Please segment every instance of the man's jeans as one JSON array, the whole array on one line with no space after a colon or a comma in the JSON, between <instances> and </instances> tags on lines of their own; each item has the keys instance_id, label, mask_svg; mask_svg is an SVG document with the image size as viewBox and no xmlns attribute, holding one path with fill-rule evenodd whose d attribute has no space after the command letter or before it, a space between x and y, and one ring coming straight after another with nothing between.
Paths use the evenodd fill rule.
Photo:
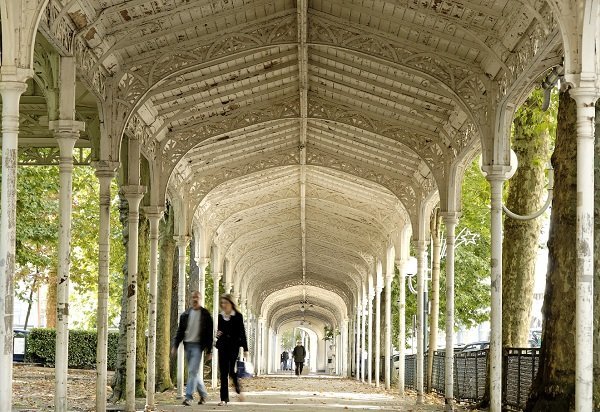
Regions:
<instances>
[{"instance_id":1,"label":"man's jeans","mask_svg":"<svg viewBox=\"0 0 600 412\"><path fill-rule=\"evenodd\" d=\"M199 376L199 369L202 356L202 351L200 343L185 343L184 346L188 369L188 379L186 387L186 393L185 395L186 399L193 399L194 390L197 390L202 398L206 399L208 396L203 380Z\"/></svg>"}]
</instances>

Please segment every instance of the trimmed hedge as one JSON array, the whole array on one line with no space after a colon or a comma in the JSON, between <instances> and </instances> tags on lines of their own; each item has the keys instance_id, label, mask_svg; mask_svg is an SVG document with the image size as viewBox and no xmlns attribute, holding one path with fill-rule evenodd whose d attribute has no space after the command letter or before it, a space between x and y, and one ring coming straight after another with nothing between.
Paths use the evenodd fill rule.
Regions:
<instances>
[{"instance_id":1,"label":"trimmed hedge","mask_svg":"<svg viewBox=\"0 0 600 412\"><path fill-rule=\"evenodd\" d=\"M96 364L97 333L95 331L69 330L69 347L68 368L90 369L94 369ZM40 328L32 328L27 337L25 358L26 362L39 363L45 366L54 366L55 362L55 351L56 333L54 329ZM118 332L113 332L108 334L108 370L114 370L115 366L118 341Z\"/></svg>"}]
</instances>

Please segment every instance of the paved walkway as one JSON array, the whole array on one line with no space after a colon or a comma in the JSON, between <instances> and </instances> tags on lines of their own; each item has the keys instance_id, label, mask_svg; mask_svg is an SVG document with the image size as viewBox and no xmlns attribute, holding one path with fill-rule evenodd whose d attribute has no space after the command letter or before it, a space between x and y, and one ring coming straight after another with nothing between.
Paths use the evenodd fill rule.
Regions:
<instances>
[{"instance_id":1,"label":"paved walkway","mask_svg":"<svg viewBox=\"0 0 600 412\"><path fill-rule=\"evenodd\" d=\"M363 411L403 411L412 412L439 411L444 410L438 397L428 397L427 404L416 408L414 396L409 395L406 399L402 400L392 392L388 392L352 380L320 375L311 375L298 378L287 375L272 375L267 377L260 377L244 381L245 401L241 403L237 398L237 394L231 397L232 402L225 407L216 406L219 399L218 392L210 391L210 400L206 405L189 407L178 405L179 401L175 401L169 393L157 395L160 402L159 411L199 411L208 410L231 411L246 411L250 412L269 411L303 412L310 411L322 412L346 410Z\"/></svg>"},{"instance_id":2,"label":"paved walkway","mask_svg":"<svg viewBox=\"0 0 600 412\"><path fill-rule=\"evenodd\" d=\"M352 411L386 411L431 412L443 410L442 399L436 396L427 396L425 405L416 407L414 395L410 392L405 399L400 399L395 393L395 389L389 392L348 379L321 375L313 375L297 377L286 374L281 374L244 380L245 403L240 402L234 393L231 403L225 407L218 407L219 396L217 390L209 390L209 404L185 407L177 397L176 391L172 390L157 395L158 411L200 411L297 412L323 412L347 410ZM52 411L54 394L54 369L19 365L15 369L15 374L13 382L14 411L25 412ZM95 383L95 372L90 370L69 370L69 411L94 411ZM138 410L143 411L145 399L138 399ZM111 411L122 410L123 404L109 407Z\"/></svg>"}]
</instances>

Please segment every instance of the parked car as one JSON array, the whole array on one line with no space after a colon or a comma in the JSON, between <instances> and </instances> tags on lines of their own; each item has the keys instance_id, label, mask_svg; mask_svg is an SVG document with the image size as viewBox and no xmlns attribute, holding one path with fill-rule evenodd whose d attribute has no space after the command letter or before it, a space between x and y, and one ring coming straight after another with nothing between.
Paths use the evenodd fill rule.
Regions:
<instances>
[{"instance_id":1,"label":"parked car","mask_svg":"<svg viewBox=\"0 0 600 412\"><path fill-rule=\"evenodd\" d=\"M25 360L26 339L30 331L27 330L15 329L13 331L13 362L24 362Z\"/></svg>"},{"instance_id":2,"label":"parked car","mask_svg":"<svg viewBox=\"0 0 600 412\"><path fill-rule=\"evenodd\" d=\"M462 353L469 352L473 352L481 350L488 349L489 347L489 342L487 341L482 341L480 342L476 342L468 344L465 345L460 352Z\"/></svg>"},{"instance_id":3,"label":"parked car","mask_svg":"<svg viewBox=\"0 0 600 412\"><path fill-rule=\"evenodd\" d=\"M393 355L392 356L392 363L395 370L398 370L399 368L399 354L395 354Z\"/></svg>"}]
</instances>

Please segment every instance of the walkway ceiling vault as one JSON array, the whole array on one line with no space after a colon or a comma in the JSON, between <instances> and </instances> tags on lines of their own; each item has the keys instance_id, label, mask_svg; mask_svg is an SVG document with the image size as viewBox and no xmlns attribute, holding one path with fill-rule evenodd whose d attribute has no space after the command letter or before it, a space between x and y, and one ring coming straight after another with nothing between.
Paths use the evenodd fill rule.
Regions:
<instances>
[{"instance_id":1,"label":"walkway ceiling vault","mask_svg":"<svg viewBox=\"0 0 600 412\"><path fill-rule=\"evenodd\" d=\"M464 169L480 148L487 157L498 107L515 106L549 67L560 63L561 47L557 24L550 7L543 0L205 0L54 0L40 28L58 50L76 49L83 82L107 105L111 120L100 151L113 159L118 158L122 136L143 139L142 152L153 166L159 198L179 199L188 210L190 227L200 228L218 249L232 275L235 292L245 294L256 311L276 320L287 302L298 319L302 314L297 303L304 293L315 302L312 316L333 322L346 318L376 266L404 225L414 225L425 210L425 201L440 202L443 210L459 209L460 182Z\"/></svg>"}]
</instances>

